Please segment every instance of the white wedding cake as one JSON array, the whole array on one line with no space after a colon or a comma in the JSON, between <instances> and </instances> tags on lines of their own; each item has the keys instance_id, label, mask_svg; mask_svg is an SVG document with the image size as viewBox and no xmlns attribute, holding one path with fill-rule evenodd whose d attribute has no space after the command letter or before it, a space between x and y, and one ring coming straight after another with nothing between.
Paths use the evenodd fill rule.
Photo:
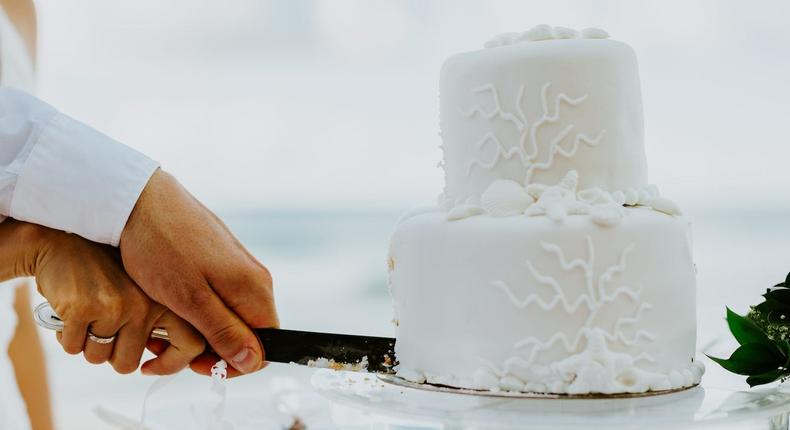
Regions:
<instances>
[{"instance_id":1,"label":"white wedding cake","mask_svg":"<svg viewBox=\"0 0 790 430\"><path fill-rule=\"evenodd\" d=\"M395 308L397 375L407 380L474 389L567 394L636 393L677 389L698 384L705 368L695 357L695 272L691 252L690 223L675 204L647 182L640 86L635 54L627 44L609 39L606 31L591 28L580 31L542 25L522 33L505 33L486 43L484 49L451 56L442 67L440 83L440 120L445 188L436 206L416 210L400 220L390 246L389 281Z\"/></svg>"}]
</instances>

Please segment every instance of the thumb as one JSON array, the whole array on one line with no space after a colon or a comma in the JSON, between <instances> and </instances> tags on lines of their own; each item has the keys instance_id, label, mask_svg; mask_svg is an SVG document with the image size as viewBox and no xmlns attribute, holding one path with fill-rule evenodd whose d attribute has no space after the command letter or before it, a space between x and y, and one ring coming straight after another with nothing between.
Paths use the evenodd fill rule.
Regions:
<instances>
[{"instance_id":1,"label":"thumb","mask_svg":"<svg viewBox=\"0 0 790 430\"><path fill-rule=\"evenodd\" d=\"M202 336L193 327L170 311L163 314L154 324L154 326L166 329L169 335L169 343L158 339L150 339L147 344L148 349L154 353L157 357L144 363L140 369L143 374L167 375L176 373L188 365L205 351L205 342Z\"/></svg>"},{"instance_id":2,"label":"thumb","mask_svg":"<svg viewBox=\"0 0 790 430\"><path fill-rule=\"evenodd\" d=\"M234 368L242 373L250 373L260 369L263 365L264 356L262 347L258 338L252 331L234 312L230 310L209 286L196 287L193 285L184 287L192 290L185 300L178 300L174 303L164 303L168 307L195 327L203 336L216 353Z\"/></svg>"}]
</instances>

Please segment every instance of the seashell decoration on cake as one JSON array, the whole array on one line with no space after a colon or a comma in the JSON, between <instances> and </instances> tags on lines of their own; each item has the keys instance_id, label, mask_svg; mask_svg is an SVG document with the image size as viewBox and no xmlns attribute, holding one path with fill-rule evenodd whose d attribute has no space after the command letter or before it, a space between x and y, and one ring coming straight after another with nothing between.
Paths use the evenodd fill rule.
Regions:
<instances>
[{"instance_id":1,"label":"seashell decoration on cake","mask_svg":"<svg viewBox=\"0 0 790 430\"><path fill-rule=\"evenodd\" d=\"M598 28L586 28L580 31L571 28L559 26L553 27L545 24L541 24L533 27L521 33L515 32L502 33L495 36L484 44L484 48L492 48L525 42L536 42L548 40L575 39L609 39L609 34L605 31Z\"/></svg>"},{"instance_id":2,"label":"seashell decoration on cake","mask_svg":"<svg viewBox=\"0 0 790 430\"><path fill-rule=\"evenodd\" d=\"M522 215L531 216L545 216L557 222L561 222L571 215L590 215L592 222L602 226L612 226L618 224L627 213L624 207L641 207L654 210L669 215L683 215L676 203L667 198L660 196L658 188L653 184L637 189L632 188L610 192L597 187L577 191L579 176L577 171L571 169L556 185L530 184L525 187L515 181L502 179L492 182L481 195L478 204L471 198L461 204L450 207L445 218L449 221L459 220L473 216L484 215L495 217L505 217ZM450 204L445 199L444 204Z\"/></svg>"},{"instance_id":3,"label":"seashell decoration on cake","mask_svg":"<svg viewBox=\"0 0 790 430\"><path fill-rule=\"evenodd\" d=\"M511 180L496 180L483 193L480 199L482 208L488 214L495 217L499 217L512 216L522 214L535 200L526 192L525 188L516 182Z\"/></svg>"}]
</instances>

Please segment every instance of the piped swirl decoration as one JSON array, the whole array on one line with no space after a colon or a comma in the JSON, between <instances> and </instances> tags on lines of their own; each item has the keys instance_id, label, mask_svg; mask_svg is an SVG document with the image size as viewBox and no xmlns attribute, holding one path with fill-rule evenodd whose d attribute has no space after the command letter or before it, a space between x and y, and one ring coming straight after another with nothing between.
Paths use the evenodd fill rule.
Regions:
<instances>
[{"instance_id":1,"label":"piped swirl decoration","mask_svg":"<svg viewBox=\"0 0 790 430\"><path fill-rule=\"evenodd\" d=\"M516 32L509 32L500 34L487 41L484 45L485 48L493 48L527 42L537 42L547 40L570 39L577 39L581 38L590 39L606 39L610 37L606 31L599 28L586 28L580 31L566 27L556 26L554 27L544 24L534 26L530 29L520 33Z\"/></svg>"},{"instance_id":2,"label":"piped swirl decoration","mask_svg":"<svg viewBox=\"0 0 790 430\"><path fill-rule=\"evenodd\" d=\"M497 119L509 122L520 134L519 141L513 145L507 146L492 132L485 133L477 142L475 146L479 151L492 144L495 149L494 156L486 162L474 157L468 164L466 175L471 175L474 168L491 169L504 160L517 157L526 170L524 184L532 183L532 177L536 170L543 170L551 168L557 155L568 159L575 156L581 145L597 146L607 130L601 130L594 138L578 131L573 137L569 146L563 148L563 143L568 139L575 127L575 124L565 124L546 144L540 141L538 134L544 126L557 123L561 118L561 106L564 104L574 108L584 102L588 96L571 97L561 92L555 96L552 104L549 103L549 93L552 83L547 81L541 88L540 95L541 117L530 123L523 109L523 102L525 91L525 85L521 85L518 89L514 112L508 111L502 107L497 89L493 84L487 84L473 90L474 93L489 93L494 107L487 111L478 104L467 110L460 109L461 114L470 120L478 116L490 121ZM541 154L541 147L545 147L545 155Z\"/></svg>"},{"instance_id":3,"label":"piped swirl decoration","mask_svg":"<svg viewBox=\"0 0 790 430\"><path fill-rule=\"evenodd\" d=\"M573 335L557 332L547 340L529 336L514 342L514 349L527 351L506 359L502 368L483 358L479 359L484 366L476 372L474 379L476 388L577 394L592 392L606 393L627 392L643 392L649 390L666 390L697 384L705 368L699 364L664 375L639 368L638 363L656 361L650 354L644 353L633 355L613 350L609 346L621 348L655 340L655 334L637 328L643 313L651 309L652 305L641 300L639 288L622 284L612 289L613 278L626 272L627 258L636 245L632 243L623 249L617 262L596 275L594 267L595 249L591 236L586 236L587 258L569 259L559 245L541 242L543 249L556 257L559 266L564 272L582 271L584 283L582 293L573 298L568 296L569 286L561 284L557 278L539 272L529 260L527 264L528 270L537 282L550 288L553 295L547 300L537 293L532 293L521 299L506 281L494 280L491 285L501 290L516 309L525 309L534 306L545 312L562 311L572 316L584 310L587 316ZM599 315L611 315L609 305L621 300L632 304L632 314L618 315L609 331L596 320ZM559 344L569 354L567 358L540 369L536 362L541 353L554 347Z\"/></svg>"}]
</instances>

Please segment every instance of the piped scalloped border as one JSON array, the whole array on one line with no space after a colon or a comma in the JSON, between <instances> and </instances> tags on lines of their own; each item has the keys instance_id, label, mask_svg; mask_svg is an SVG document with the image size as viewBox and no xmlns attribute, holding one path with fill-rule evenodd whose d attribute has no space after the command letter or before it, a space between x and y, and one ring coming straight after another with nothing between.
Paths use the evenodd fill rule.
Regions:
<instances>
[{"instance_id":1,"label":"piped scalloped border","mask_svg":"<svg viewBox=\"0 0 790 430\"><path fill-rule=\"evenodd\" d=\"M580 400L599 399L630 399L635 398L674 394L698 387L700 383L690 386L658 391L649 391L641 393L591 394L568 394L546 393L502 391L481 390L469 388L462 388L446 385L429 383L425 382L421 383L416 383L395 375L383 374L376 374L377 379L396 386L410 388L419 390L487 397L535 399L546 399L567 400L582 399Z\"/></svg>"},{"instance_id":2,"label":"piped scalloped border","mask_svg":"<svg viewBox=\"0 0 790 430\"><path fill-rule=\"evenodd\" d=\"M525 42L534 42L546 40L569 39L606 39L610 37L609 33L602 29L593 27L582 29L581 31L566 27L558 26L553 27L546 24L541 24L523 32L506 32L495 36L484 44L484 48L492 48L510 45Z\"/></svg>"},{"instance_id":3,"label":"piped scalloped border","mask_svg":"<svg viewBox=\"0 0 790 430\"><path fill-rule=\"evenodd\" d=\"M705 372L705 364L700 360L695 358L686 368L673 370L664 375L670 385L657 389L630 392L626 391L614 393L598 393L594 392L570 394L564 390L567 386L555 386L553 390L548 389L544 391L513 391L504 389L497 385L473 388L474 382L469 378L463 379L447 375L427 375L423 372L401 368L394 377L414 385L414 389L423 386L437 386L446 387L451 390L466 391L478 394L485 393L496 396L576 398L587 398L594 397L603 398L648 396L669 393L698 386Z\"/></svg>"}]
</instances>

